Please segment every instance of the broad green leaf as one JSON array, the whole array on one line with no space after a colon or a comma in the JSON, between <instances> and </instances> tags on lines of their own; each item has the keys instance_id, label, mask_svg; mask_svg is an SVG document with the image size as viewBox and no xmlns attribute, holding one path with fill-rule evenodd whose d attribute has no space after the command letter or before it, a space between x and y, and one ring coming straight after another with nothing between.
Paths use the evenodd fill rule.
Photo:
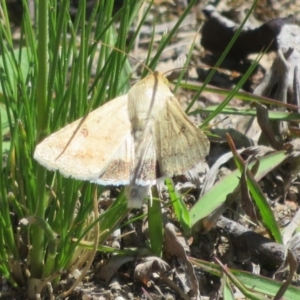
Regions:
<instances>
[{"instance_id":1,"label":"broad green leaf","mask_svg":"<svg viewBox=\"0 0 300 300\"><path fill-rule=\"evenodd\" d=\"M274 297L280 288L283 283L263 276L258 275L244 271L232 269L228 269L236 278L238 280L246 287L253 292L259 292L270 297ZM191 262L203 270L208 272L219 277L221 277L223 273L221 267L213 263L193 258L189 258ZM294 300L299 298L300 292L300 288L295 287L290 285L286 291L284 295L284 300Z\"/></svg>"},{"instance_id":2,"label":"broad green leaf","mask_svg":"<svg viewBox=\"0 0 300 300\"><path fill-rule=\"evenodd\" d=\"M5 56L0 56L0 70L3 70L4 74L2 74L3 78L1 79L4 81L6 80L11 83L17 83L17 77L21 74L17 75L19 70L15 67L17 62L17 64L19 69L20 69L23 80L26 81L27 76L29 72L30 64L29 60L28 49L24 47L24 48L14 50L13 53L7 54ZM0 86L0 92L4 91L3 90L1 83Z\"/></svg>"},{"instance_id":3,"label":"broad green leaf","mask_svg":"<svg viewBox=\"0 0 300 300\"><path fill-rule=\"evenodd\" d=\"M223 294L224 300L235 300L234 296L230 287L229 283L226 283L224 286L223 290Z\"/></svg>"},{"instance_id":4,"label":"broad green leaf","mask_svg":"<svg viewBox=\"0 0 300 300\"><path fill-rule=\"evenodd\" d=\"M191 209L189 213L191 220L191 226L193 226L200 220L204 218L213 212L217 208L225 201L227 195L233 191L236 187L238 185L241 174L239 170L236 170L229 175L225 177L220 181L215 184L205 195L203 195ZM288 156L284 151L280 151L268 155L264 157L259 159L260 165L257 173L255 177L256 180L259 180L264 177L267 173L271 171L284 161ZM250 163L249 168L251 169L254 163Z\"/></svg>"}]
</instances>

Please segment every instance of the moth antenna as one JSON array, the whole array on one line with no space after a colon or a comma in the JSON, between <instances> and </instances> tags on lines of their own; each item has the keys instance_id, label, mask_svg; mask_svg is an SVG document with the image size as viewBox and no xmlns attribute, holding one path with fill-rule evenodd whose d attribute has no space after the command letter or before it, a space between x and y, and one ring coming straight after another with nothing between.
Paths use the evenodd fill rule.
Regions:
<instances>
[{"instance_id":1,"label":"moth antenna","mask_svg":"<svg viewBox=\"0 0 300 300\"><path fill-rule=\"evenodd\" d=\"M166 75L164 74L170 73L175 71L180 70L180 71L184 69L189 69L189 67L187 66L183 66L181 67L177 67L169 70L163 73L164 77Z\"/></svg>"},{"instance_id":2,"label":"moth antenna","mask_svg":"<svg viewBox=\"0 0 300 300\"><path fill-rule=\"evenodd\" d=\"M171 82L179 78L181 71L181 70L190 68L187 66L185 67L178 67L167 71L162 74L169 80L167 81L170 81ZM166 74L168 74L166 73L171 73L167 76L164 75Z\"/></svg>"},{"instance_id":3,"label":"moth antenna","mask_svg":"<svg viewBox=\"0 0 300 300\"><path fill-rule=\"evenodd\" d=\"M215 126L221 123L230 117L228 116L226 116L220 120L213 123L214 124L210 124L207 126L207 130L211 129Z\"/></svg>"},{"instance_id":4,"label":"moth antenna","mask_svg":"<svg viewBox=\"0 0 300 300\"><path fill-rule=\"evenodd\" d=\"M183 69L188 69L189 67L185 65L189 56L189 61L190 61L190 57L191 51L193 49L196 42L196 39L203 25L201 24L197 31L194 35L193 40L191 45L192 45L189 51L188 55L183 54L178 57L175 62L175 63L178 67L175 68L164 73L162 74L164 75L169 72L171 72L171 74L165 77L170 81L172 81L178 78L180 74L179 69L180 71Z\"/></svg>"},{"instance_id":5,"label":"moth antenna","mask_svg":"<svg viewBox=\"0 0 300 300\"><path fill-rule=\"evenodd\" d=\"M147 65L140 61L136 58L122 50L115 47L111 45L105 43L101 41L98 41L99 43L116 51L128 56L129 57L135 61L139 64L143 66L146 69L152 74L153 72Z\"/></svg>"}]
</instances>

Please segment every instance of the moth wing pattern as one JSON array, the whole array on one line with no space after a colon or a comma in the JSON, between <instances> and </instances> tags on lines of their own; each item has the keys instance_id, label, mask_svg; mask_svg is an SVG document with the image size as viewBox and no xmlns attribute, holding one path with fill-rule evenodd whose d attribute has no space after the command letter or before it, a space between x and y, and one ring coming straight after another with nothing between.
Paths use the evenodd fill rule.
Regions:
<instances>
[{"instance_id":1,"label":"moth wing pattern","mask_svg":"<svg viewBox=\"0 0 300 300\"><path fill-rule=\"evenodd\" d=\"M135 160L135 165L133 175L133 180L136 184L143 185L151 185L156 183L156 179L159 178L158 169L157 171L158 153L156 152L155 141L155 137L153 136L152 127L151 130L147 130L147 134L145 136L144 140L136 147Z\"/></svg>"},{"instance_id":2,"label":"moth wing pattern","mask_svg":"<svg viewBox=\"0 0 300 300\"><path fill-rule=\"evenodd\" d=\"M155 138L153 134L152 126L149 126L145 133L144 132L145 138L140 141L136 141L134 170L132 176L130 184L126 189L126 193L128 197L128 207L135 208L141 207L143 200L143 198L149 194L150 188L153 185L157 183L157 180L160 176L158 168L158 159L155 144Z\"/></svg>"},{"instance_id":3,"label":"moth wing pattern","mask_svg":"<svg viewBox=\"0 0 300 300\"><path fill-rule=\"evenodd\" d=\"M156 132L158 153L160 153L160 158L159 163L161 172L167 176L173 176L183 174L194 167L199 163L204 160L208 154L210 145L208 139L203 131L196 127L184 112L181 107L180 104L175 96L170 96L166 101L166 107L159 116L159 119L156 126Z\"/></svg>"},{"instance_id":4,"label":"moth wing pattern","mask_svg":"<svg viewBox=\"0 0 300 300\"><path fill-rule=\"evenodd\" d=\"M129 120L127 104L128 100L127 95L123 95L103 105L97 109L89 113L81 125L79 129L78 128L82 119L77 120L51 135L37 145L34 154L34 158L41 164L50 170L59 170L64 176L82 180L86 180L100 184L107 185L120 185L129 184L134 152L133 144L131 133L131 124ZM113 118L117 121L112 122ZM73 133L78 130L74 136Z\"/></svg>"},{"instance_id":5,"label":"moth wing pattern","mask_svg":"<svg viewBox=\"0 0 300 300\"><path fill-rule=\"evenodd\" d=\"M130 179L133 171L134 143L130 130L124 133L124 137L120 138L119 142L121 142L112 157L108 164L104 169L101 175L95 180L90 181L98 184L105 185L127 185L130 183Z\"/></svg>"}]
</instances>

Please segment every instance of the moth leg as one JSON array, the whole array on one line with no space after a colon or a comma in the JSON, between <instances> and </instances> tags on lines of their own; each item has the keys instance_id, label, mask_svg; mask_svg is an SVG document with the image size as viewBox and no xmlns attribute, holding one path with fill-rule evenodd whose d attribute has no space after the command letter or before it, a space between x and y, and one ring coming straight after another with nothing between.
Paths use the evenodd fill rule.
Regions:
<instances>
[{"instance_id":1,"label":"moth leg","mask_svg":"<svg viewBox=\"0 0 300 300\"><path fill-rule=\"evenodd\" d=\"M149 194L150 188L152 186L148 185L143 186L139 185L132 184L128 186L127 186L125 190L128 198L128 208L140 208L142 205L143 199Z\"/></svg>"}]
</instances>

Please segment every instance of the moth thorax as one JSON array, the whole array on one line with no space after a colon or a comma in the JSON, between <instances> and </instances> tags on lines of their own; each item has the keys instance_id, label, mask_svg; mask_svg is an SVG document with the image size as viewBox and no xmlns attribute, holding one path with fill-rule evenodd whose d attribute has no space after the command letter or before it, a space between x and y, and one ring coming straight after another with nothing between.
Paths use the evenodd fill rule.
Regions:
<instances>
[{"instance_id":1,"label":"moth thorax","mask_svg":"<svg viewBox=\"0 0 300 300\"><path fill-rule=\"evenodd\" d=\"M138 129L139 130L134 130L133 132L133 136L135 141L139 141L143 136L143 134L144 130Z\"/></svg>"},{"instance_id":2,"label":"moth thorax","mask_svg":"<svg viewBox=\"0 0 300 300\"><path fill-rule=\"evenodd\" d=\"M141 147L144 143L145 141L151 137L152 137L152 131L150 127L150 126L148 127L143 127L136 129L138 128L133 129L132 134L134 139L135 147L136 150L139 149L141 150L142 147ZM143 146L147 145L149 144L146 144Z\"/></svg>"},{"instance_id":3,"label":"moth thorax","mask_svg":"<svg viewBox=\"0 0 300 300\"><path fill-rule=\"evenodd\" d=\"M132 128L133 132L140 131L144 131L147 129L145 128L150 128L153 123L153 118L148 114L144 113L142 114L133 116L131 119Z\"/></svg>"}]
</instances>

